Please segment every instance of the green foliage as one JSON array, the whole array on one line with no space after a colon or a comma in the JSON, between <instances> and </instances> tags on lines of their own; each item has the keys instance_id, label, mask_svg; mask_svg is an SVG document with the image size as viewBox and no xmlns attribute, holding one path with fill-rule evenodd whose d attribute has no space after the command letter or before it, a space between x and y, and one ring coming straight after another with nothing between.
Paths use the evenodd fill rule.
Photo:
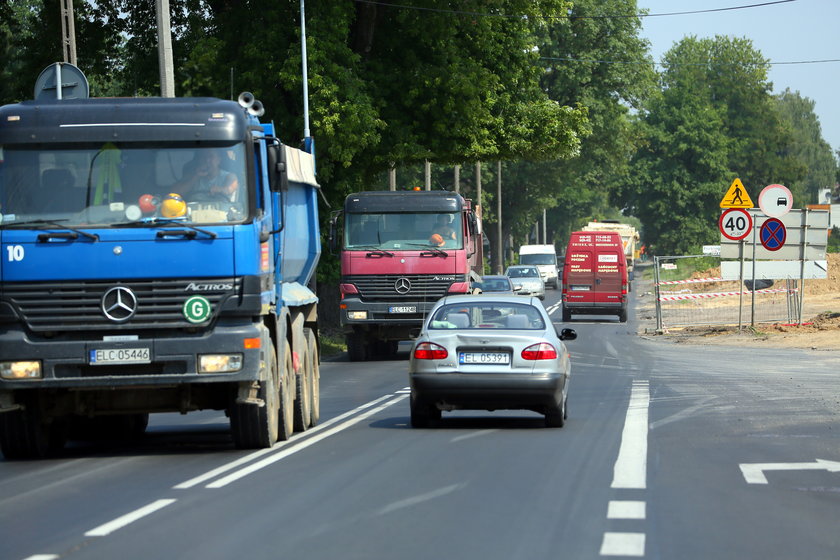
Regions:
<instances>
[{"instance_id":1,"label":"green foliage","mask_svg":"<svg viewBox=\"0 0 840 560\"><path fill-rule=\"evenodd\" d=\"M834 226L831 230L828 238L827 251L829 253L840 253L840 227Z\"/></svg>"}]
</instances>

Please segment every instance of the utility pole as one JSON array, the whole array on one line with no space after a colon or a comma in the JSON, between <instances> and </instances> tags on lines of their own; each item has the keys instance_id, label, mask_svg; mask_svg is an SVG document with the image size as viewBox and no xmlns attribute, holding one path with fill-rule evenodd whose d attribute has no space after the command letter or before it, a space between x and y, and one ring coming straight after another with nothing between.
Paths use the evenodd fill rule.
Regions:
<instances>
[{"instance_id":1,"label":"utility pole","mask_svg":"<svg viewBox=\"0 0 840 560\"><path fill-rule=\"evenodd\" d=\"M455 164L453 173L454 175L453 181L454 183L454 189L456 193L460 193L460 164Z\"/></svg>"},{"instance_id":2,"label":"utility pole","mask_svg":"<svg viewBox=\"0 0 840 560\"><path fill-rule=\"evenodd\" d=\"M396 191L396 175L395 162L391 162L388 173L389 185L389 191Z\"/></svg>"},{"instance_id":3,"label":"utility pole","mask_svg":"<svg viewBox=\"0 0 840 560\"><path fill-rule=\"evenodd\" d=\"M547 239L547 212L545 208L543 208L542 230L542 234L543 244L548 244Z\"/></svg>"},{"instance_id":4,"label":"utility pole","mask_svg":"<svg viewBox=\"0 0 840 560\"><path fill-rule=\"evenodd\" d=\"M61 0L62 45L63 57L64 62L77 66L75 36L74 13L72 0Z\"/></svg>"},{"instance_id":5,"label":"utility pole","mask_svg":"<svg viewBox=\"0 0 840 560\"><path fill-rule=\"evenodd\" d=\"M496 274L503 274L504 263L503 244L502 211L502 188L501 173L502 165L500 159L497 163L497 253L498 251L497 267Z\"/></svg>"},{"instance_id":6,"label":"utility pole","mask_svg":"<svg viewBox=\"0 0 840 560\"><path fill-rule=\"evenodd\" d=\"M156 10L158 37L158 47L161 95L163 97L175 97L174 84L173 53L172 48L169 4L169 0L156 0Z\"/></svg>"},{"instance_id":7,"label":"utility pole","mask_svg":"<svg viewBox=\"0 0 840 560\"><path fill-rule=\"evenodd\" d=\"M431 191L431 164L429 160L424 160L424 181L425 191Z\"/></svg>"}]
</instances>

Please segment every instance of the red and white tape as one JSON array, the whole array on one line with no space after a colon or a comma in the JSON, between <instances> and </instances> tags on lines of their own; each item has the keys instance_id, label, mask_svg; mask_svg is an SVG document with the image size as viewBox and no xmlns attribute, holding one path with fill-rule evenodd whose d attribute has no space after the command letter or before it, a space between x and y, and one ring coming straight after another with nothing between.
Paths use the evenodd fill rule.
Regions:
<instances>
[{"instance_id":1,"label":"red and white tape","mask_svg":"<svg viewBox=\"0 0 840 560\"><path fill-rule=\"evenodd\" d=\"M759 294L782 293L795 292L798 290L778 289L765 289L761 290L756 290L755 292L745 291L741 292L735 291L731 292L709 293L675 295L659 296L659 302L670 301L688 300L701 299L708 299L720 297L734 296L742 294L747 295L752 293Z\"/></svg>"},{"instance_id":2,"label":"red and white tape","mask_svg":"<svg viewBox=\"0 0 840 560\"><path fill-rule=\"evenodd\" d=\"M715 282L724 281L724 279L719 277L714 277L710 278L706 278L690 279L673 281L669 281L659 282L659 285L670 285L685 284L696 283Z\"/></svg>"}]
</instances>

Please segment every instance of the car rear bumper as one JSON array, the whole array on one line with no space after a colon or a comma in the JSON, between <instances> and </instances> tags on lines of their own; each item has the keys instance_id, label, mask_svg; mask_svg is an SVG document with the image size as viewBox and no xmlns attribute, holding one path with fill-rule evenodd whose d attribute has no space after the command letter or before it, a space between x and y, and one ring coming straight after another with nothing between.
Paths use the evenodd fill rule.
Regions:
<instances>
[{"instance_id":1,"label":"car rear bumper","mask_svg":"<svg viewBox=\"0 0 840 560\"><path fill-rule=\"evenodd\" d=\"M517 375L472 373L468 374L448 373L417 373L410 376L411 390L415 398L442 408L487 409L539 409L556 406L561 402L567 379L566 374L552 373Z\"/></svg>"}]
</instances>

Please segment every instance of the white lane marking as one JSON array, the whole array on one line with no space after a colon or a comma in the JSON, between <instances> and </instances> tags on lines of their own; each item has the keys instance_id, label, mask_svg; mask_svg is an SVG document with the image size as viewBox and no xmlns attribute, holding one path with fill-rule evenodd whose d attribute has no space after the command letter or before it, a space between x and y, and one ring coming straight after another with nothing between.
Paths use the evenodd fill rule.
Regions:
<instances>
[{"instance_id":1,"label":"white lane marking","mask_svg":"<svg viewBox=\"0 0 840 560\"><path fill-rule=\"evenodd\" d=\"M245 456L181 483L173 487L173 489L188 489L252 461L264 455L276 452L285 446L324 430L330 426L339 422L352 415L392 397L393 395L389 394L364 404L343 414L331 419L296 436L287 441L276 444L271 448L262 449L251 453Z\"/></svg>"},{"instance_id":2,"label":"white lane marking","mask_svg":"<svg viewBox=\"0 0 840 560\"><path fill-rule=\"evenodd\" d=\"M618 457L614 466L614 475L611 488L623 488L642 489L646 488L647 434L648 436L648 413L650 398L648 381L633 383L624 427Z\"/></svg>"},{"instance_id":3,"label":"white lane marking","mask_svg":"<svg viewBox=\"0 0 840 560\"><path fill-rule=\"evenodd\" d=\"M55 560L61 557L55 554L37 554L28 557L23 560Z\"/></svg>"},{"instance_id":4,"label":"white lane marking","mask_svg":"<svg viewBox=\"0 0 840 560\"><path fill-rule=\"evenodd\" d=\"M646 519L646 502L642 501L616 500L608 502L608 508L607 519Z\"/></svg>"},{"instance_id":5,"label":"white lane marking","mask_svg":"<svg viewBox=\"0 0 840 560\"><path fill-rule=\"evenodd\" d=\"M605 556L627 556L640 557L644 556L645 544L645 533L630 533L608 532L604 534L600 551L600 555Z\"/></svg>"},{"instance_id":6,"label":"white lane marking","mask_svg":"<svg viewBox=\"0 0 840 560\"><path fill-rule=\"evenodd\" d=\"M383 515L424 502L449 494L463 487L463 483L459 484L455 484L415 496L398 501L388 505L379 510L378 514Z\"/></svg>"},{"instance_id":7,"label":"white lane marking","mask_svg":"<svg viewBox=\"0 0 840 560\"><path fill-rule=\"evenodd\" d=\"M479 437L500 431L497 429L487 429L485 430L481 430L455 437L449 441L450 443L454 443L475 437Z\"/></svg>"},{"instance_id":8,"label":"white lane marking","mask_svg":"<svg viewBox=\"0 0 840 560\"><path fill-rule=\"evenodd\" d=\"M401 395L373 409L358 415L333 428L318 435L310 438L295 446L272 455L228 475L206 486L206 488L221 488L302 450L346 429L379 412L405 399L408 395Z\"/></svg>"},{"instance_id":9,"label":"white lane marking","mask_svg":"<svg viewBox=\"0 0 840 560\"><path fill-rule=\"evenodd\" d=\"M840 471L840 462L818 459L814 462L808 463L768 463L740 464L739 466L746 482L750 484L768 484L768 481L763 471L768 470L782 471L805 470L825 470L829 472L836 472Z\"/></svg>"},{"instance_id":10,"label":"white lane marking","mask_svg":"<svg viewBox=\"0 0 840 560\"><path fill-rule=\"evenodd\" d=\"M85 536L94 537L106 536L117 530L122 528L140 519L176 502L176 499L160 499L134 511L119 517L109 522L99 526L85 533Z\"/></svg>"}]
</instances>

